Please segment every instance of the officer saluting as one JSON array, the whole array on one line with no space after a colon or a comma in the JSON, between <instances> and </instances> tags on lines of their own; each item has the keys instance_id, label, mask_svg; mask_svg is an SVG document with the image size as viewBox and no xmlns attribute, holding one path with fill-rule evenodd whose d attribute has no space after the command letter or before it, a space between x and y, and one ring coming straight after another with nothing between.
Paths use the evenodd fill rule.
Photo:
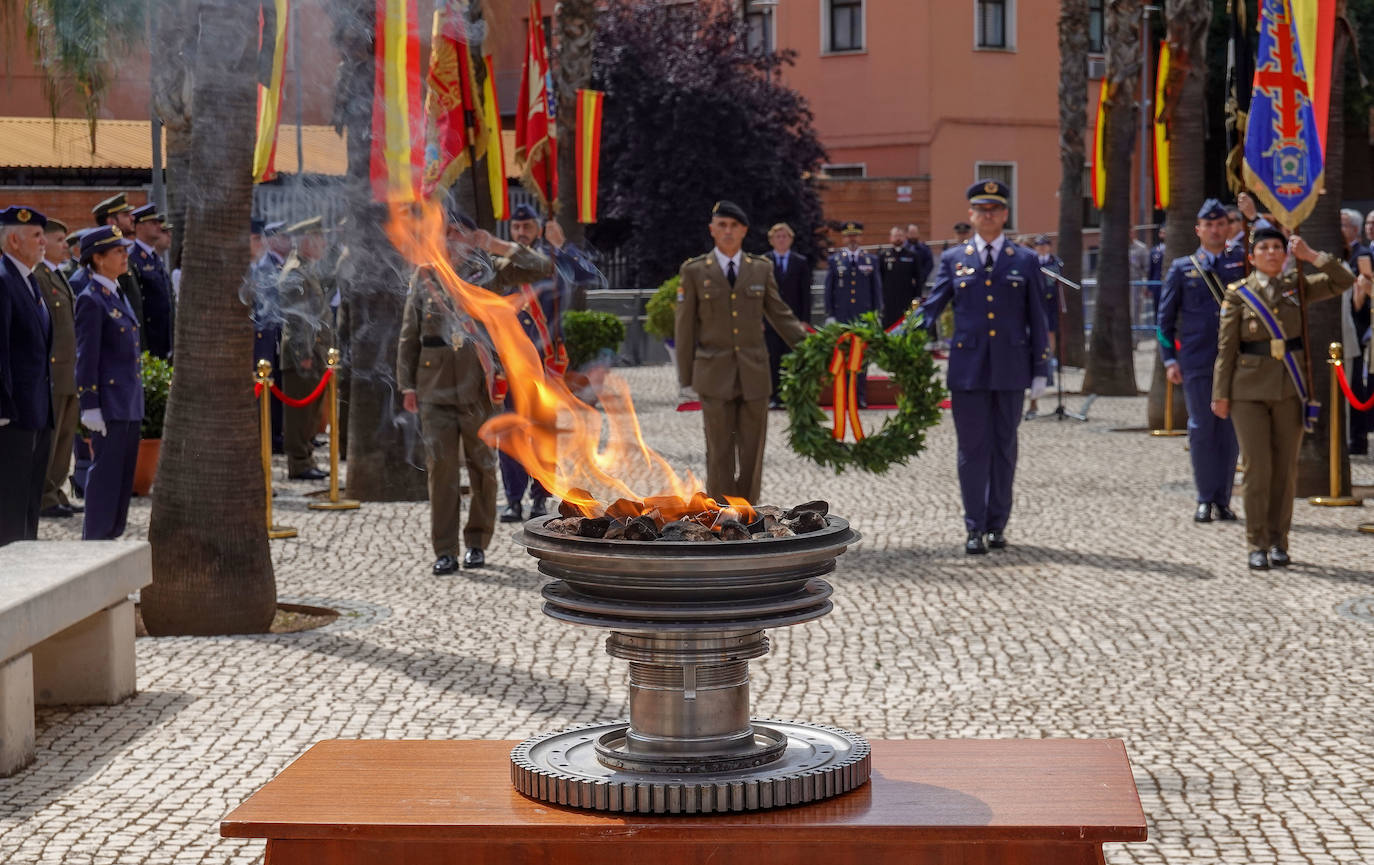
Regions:
<instances>
[{"instance_id":1,"label":"officer saluting","mask_svg":"<svg viewBox=\"0 0 1374 865\"><path fill-rule=\"evenodd\" d=\"M881 272L882 266L878 257L862 250L860 244L864 224L856 222L846 222L842 230L846 248L829 256L824 293L824 301L827 319L846 323L856 321L867 312L877 312L881 318L883 310L883 286ZM858 406L866 409L866 372L861 371L856 380Z\"/></svg>"},{"instance_id":2,"label":"officer saluting","mask_svg":"<svg viewBox=\"0 0 1374 865\"><path fill-rule=\"evenodd\" d=\"M948 380L958 444L958 469L967 531L966 554L981 554L1006 546L1004 531L1009 517L1017 455L1017 433L1025 390L1029 387L1032 400L1043 394L1046 385L1049 355L1042 299L1044 290L1035 253L1016 245L1002 233L1008 217L1008 188L997 180L981 180L969 188L970 218L976 233L968 242L944 252L934 290L920 308L926 327L932 329L945 305L953 301L954 332L951 338Z\"/></svg>"},{"instance_id":3,"label":"officer saluting","mask_svg":"<svg viewBox=\"0 0 1374 865\"><path fill-rule=\"evenodd\" d=\"M1161 356L1171 384L1182 384L1188 413L1189 449L1197 493L1196 522L1210 522L1214 518L1233 521L1237 518L1229 506L1238 448L1231 420L1213 415L1209 408L1212 397L1213 365L1217 355L1217 339L1220 311L1225 286L1244 277L1244 245L1227 246L1228 216L1225 208L1215 199L1207 199L1199 210L1195 230L1201 244L1196 252L1172 261L1161 291L1157 322Z\"/></svg>"},{"instance_id":4,"label":"officer saluting","mask_svg":"<svg viewBox=\"0 0 1374 865\"><path fill-rule=\"evenodd\" d=\"M1266 226L1253 231L1251 260L1256 269L1229 287L1220 311L1219 346L1214 368L1212 410L1219 419L1233 418L1244 459L1243 496L1250 568L1261 570L1289 564L1288 545L1305 406L1312 394L1305 373L1303 340L1301 335L1302 305L1297 290L1297 271L1282 272L1287 252L1314 265L1321 271L1306 278L1308 303L1339 296L1357 280L1337 258L1327 253L1317 253L1297 235L1286 243L1281 230Z\"/></svg>"},{"instance_id":5,"label":"officer saluting","mask_svg":"<svg viewBox=\"0 0 1374 865\"><path fill-rule=\"evenodd\" d=\"M791 348L807 333L779 294L770 259L742 252L741 246L749 221L743 209L729 201L718 201L713 208L709 231L716 245L712 252L687 260L681 267L675 330L679 385L692 387L701 397L706 436L707 493L714 497L731 495L759 502L770 381L768 357L762 326L764 317Z\"/></svg>"}]
</instances>

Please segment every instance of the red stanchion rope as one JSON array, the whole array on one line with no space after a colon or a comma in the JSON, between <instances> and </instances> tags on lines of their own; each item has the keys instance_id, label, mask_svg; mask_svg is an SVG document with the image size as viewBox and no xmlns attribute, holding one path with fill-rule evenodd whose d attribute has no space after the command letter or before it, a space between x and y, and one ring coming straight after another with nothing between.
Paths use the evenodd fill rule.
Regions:
<instances>
[{"instance_id":1,"label":"red stanchion rope","mask_svg":"<svg viewBox=\"0 0 1374 865\"><path fill-rule=\"evenodd\" d=\"M1347 379L1344 364L1335 364L1340 386L1346 398L1354 409L1358 411L1369 411L1374 408L1374 395L1368 401L1362 402L1357 399L1352 390Z\"/></svg>"},{"instance_id":2,"label":"red stanchion rope","mask_svg":"<svg viewBox=\"0 0 1374 865\"><path fill-rule=\"evenodd\" d=\"M318 384L312 393L302 399L296 399L289 397L277 387L275 383L271 386L271 393L287 406L296 407L304 407L320 398L333 374L332 369L326 369ZM259 383L255 388L255 396L260 396L261 392Z\"/></svg>"},{"instance_id":3,"label":"red stanchion rope","mask_svg":"<svg viewBox=\"0 0 1374 865\"><path fill-rule=\"evenodd\" d=\"M254 386L254 398L257 399L261 397L262 390L263 386L261 382L257 382Z\"/></svg>"}]
</instances>

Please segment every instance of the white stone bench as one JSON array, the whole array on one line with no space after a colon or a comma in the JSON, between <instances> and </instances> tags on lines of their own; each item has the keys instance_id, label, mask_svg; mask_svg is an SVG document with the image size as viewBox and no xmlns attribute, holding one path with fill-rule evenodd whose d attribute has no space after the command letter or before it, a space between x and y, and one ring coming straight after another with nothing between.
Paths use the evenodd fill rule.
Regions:
<instances>
[{"instance_id":1,"label":"white stone bench","mask_svg":"<svg viewBox=\"0 0 1374 865\"><path fill-rule=\"evenodd\" d=\"M151 582L151 557L149 544L139 541L26 541L0 546L0 777L11 775L32 761L35 754L34 705L115 704L135 694L134 608L127 596Z\"/></svg>"}]
</instances>

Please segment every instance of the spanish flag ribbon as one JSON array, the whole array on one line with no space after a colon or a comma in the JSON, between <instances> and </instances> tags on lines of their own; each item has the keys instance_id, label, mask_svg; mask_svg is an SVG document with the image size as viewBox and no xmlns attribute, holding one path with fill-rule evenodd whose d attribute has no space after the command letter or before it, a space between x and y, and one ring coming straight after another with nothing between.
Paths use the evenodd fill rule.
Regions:
<instances>
[{"instance_id":1,"label":"spanish flag ribbon","mask_svg":"<svg viewBox=\"0 0 1374 865\"><path fill-rule=\"evenodd\" d=\"M253 182L269 181L276 177L275 160L278 132L289 13L289 0L267 0L259 6L259 60L257 126L253 163Z\"/></svg>"},{"instance_id":2,"label":"spanish flag ribbon","mask_svg":"<svg viewBox=\"0 0 1374 865\"><path fill-rule=\"evenodd\" d=\"M865 341L851 332L840 335L834 348L829 368L833 381L833 400L834 420L832 428L832 437L837 440L844 440L846 429L846 417L852 426L855 441L861 441L865 436L858 411L857 374L864 366Z\"/></svg>"},{"instance_id":3,"label":"spanish flag ribbon","mask_svg":"<svg viewBox=\"0 0 1374 865\"><path fill-rule=\"evenodd\" d=\"M577 92L577 112L575 153L577 173L577 199L578 221L582 223L596 223L597 199L599 176L599 159L601 143L602 111L604 99L604 92L580 88Z\"/></svg>"},{"instance_id":4,"label":"spanish flag ribbon","mask_svg":"<svg viewBox=\"0 0 1374 865\"><path fill-rule=\"evenodd\" d=\"M420 49L416 15L416 0L375 0L375 65L370 174L373 195L376 200L397 203L409 203L418 200L424 168L424 126L419 62Z\"/></svg>"}]
</instances>

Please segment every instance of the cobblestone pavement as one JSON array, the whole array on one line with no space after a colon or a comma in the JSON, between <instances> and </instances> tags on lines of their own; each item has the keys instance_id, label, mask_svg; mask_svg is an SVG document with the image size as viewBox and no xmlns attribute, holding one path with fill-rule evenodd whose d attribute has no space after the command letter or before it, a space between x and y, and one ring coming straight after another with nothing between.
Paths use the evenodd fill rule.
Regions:
<instances>
[{"instance_id":1,"label":"cobblestone pavement","mask_svg":"<svg viewBox=\"0 0 1374 865\"><path fill-rule=\"evenodd\" d=\"M871 737L1119 737L1125 740L1149 824L1149 843L1108 846L1108 863L1370 863L1374 856L1374 537L1352 531L1369 511L1296 506L1291 569L1254 574L1246 569L1242 524L1195 525L1185 441L1112 430L1144 422L1144 398L1098 399L1086 424L1042 420L1024 425L1009 549L983 557L964 556L951 420L931 432L927 453L884 476L834 475L790 454L783 413L772 413L764 500L786 504L823 497L864 532L864 541L841 558L832 616L773 634L773 653L753 665L755 713L838 725ZM263 844L218 838L219 819L317 740L336 737L519 738L577 723L620 717L626 712L625 669L602 652L602 635L542 617L534 562L500 530L484 570L441 579L430 576L426 504L369 504L357 512L309 512L302 484L286 483L277 507L278 521L300 528L300 538L272 543L281 598L336 606L347 614L325 629L291 635L138 640L139 695L120 706L39 711L37 763L0 784L0 861L14 863L260 862ZM678 414L668 367L628 369L649 440L675 464L705 471L699 414ZM134 502L129 536L145 535L149 503ZM46 521L43 538L72 537L80 526ZM1356 483L1374 484L1374 461L1356 458Z\"/></svg>"}]
</instances>

